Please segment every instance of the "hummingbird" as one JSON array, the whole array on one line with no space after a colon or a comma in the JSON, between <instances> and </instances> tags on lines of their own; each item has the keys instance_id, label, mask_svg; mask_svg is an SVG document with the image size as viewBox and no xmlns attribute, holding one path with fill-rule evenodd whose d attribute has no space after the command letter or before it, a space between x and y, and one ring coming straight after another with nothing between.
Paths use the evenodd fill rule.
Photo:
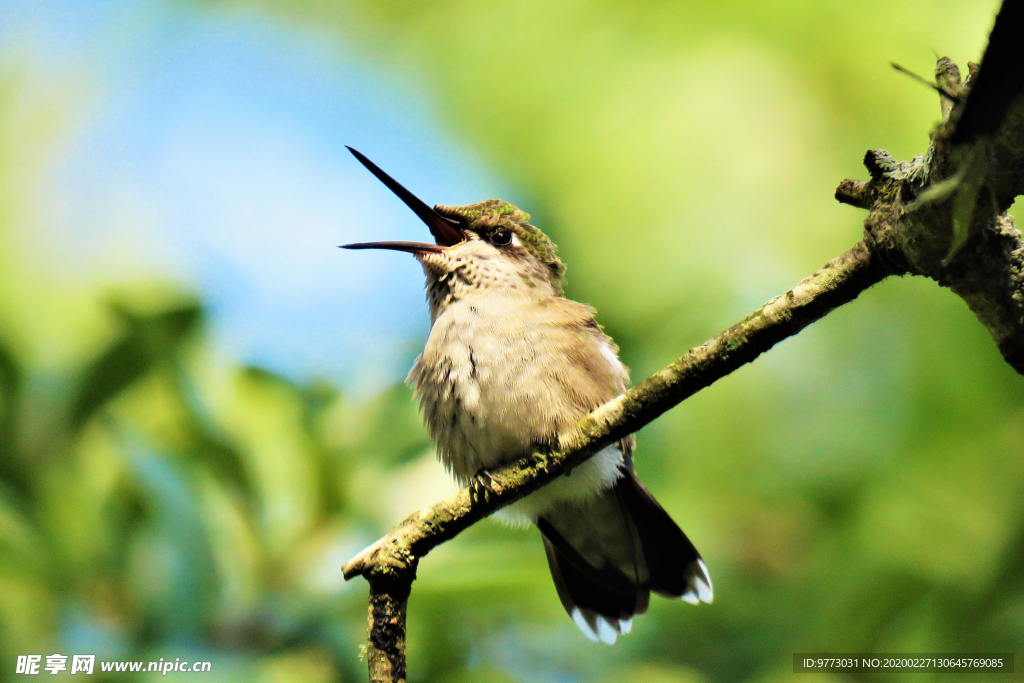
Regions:
<instances>
[{"instance_id":1,"label":"hummingbird","mask_svg":"<svg viewBox=\"0 0 1024 683\"><path fill-rule=\"evenodd\" d=\"M613 341L596 321L594 308L565 298L562 286L565 270L552 241L515 205L496 199L461 206L427 205L352 147L348 150L427 225L434 242L382 241L342 245L348 249L384 249L410 253L419 261L425 274L431 328L423 351L407 377L441 462L455 479L478 497L494 492L490 471L539 451L552 452L565 444L580 420L593 410L626 390L630 378ZM539 529L557 594L565 610L588 639L613 644L618 635L630 632L633 616L647 611L651 592L696 604L713 600L712 584L707 567L691 541L637 478L633 462L635 439L632 435L603 449L561 477L495 513L500 520L517 525L533 524Z\"/></svg>"}]
</instances>

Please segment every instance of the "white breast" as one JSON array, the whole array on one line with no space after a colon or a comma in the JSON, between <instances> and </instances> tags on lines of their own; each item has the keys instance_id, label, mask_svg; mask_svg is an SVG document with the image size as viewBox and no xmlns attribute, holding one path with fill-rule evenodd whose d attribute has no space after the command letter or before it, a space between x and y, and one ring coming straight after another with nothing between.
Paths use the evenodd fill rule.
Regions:
<instances>
[{"instance_id":1,"label":"white breast","mask_svg":"<svg viewBox=\"0 0 1024 683\"><path fill-rule=\"evenodd\" d=\"M491 469L523 457L543 443L553 447L593 406L580 405L580 398L552 368L574 361L567 354L566 326L551 324L529 307L536 304L497 297L482 297L452 303L435 319L426 347L408 377L419 399L427 425L437 445L440 459L462 484L481 469ZM618 476L623 457L617 447L609 447L566 476L516 504L510 515L526 521L556 500L585 498L611 485ZM608 361L608 374L621 384L625 371L610 345L601 334L583 342L602 345L596 356Z\"/></svg>"}]
</instances>

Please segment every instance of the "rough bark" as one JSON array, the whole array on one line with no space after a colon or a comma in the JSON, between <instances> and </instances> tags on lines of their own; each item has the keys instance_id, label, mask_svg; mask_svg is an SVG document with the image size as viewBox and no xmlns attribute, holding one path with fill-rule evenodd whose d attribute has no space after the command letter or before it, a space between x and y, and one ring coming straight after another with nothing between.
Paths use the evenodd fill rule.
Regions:
<instances>
[{"instance_id":1,"label":"rough bark","mask_svg":"<svg viewBox=\"0 0 1024 683\"><path fill-rule=\"evenodd\" d=\"M607 445L631 434L690 396L733 371L861 293L893 272L887 263L876 257L863 241L779 297L772 300L744 320L692 350L667 367L595 410L579 424L576 435L564 450L548 453L538 452L507 467L493 471L492 495L483 498L472 496L468 488L409 516L387 535L348 562L343 569L346 580L362 574L371 583L368 656L371 682L404 681L404 607L420 560L429 551L500 508L511 503L571 469Z\"/></svg>"},{"instance_id":2,"label":"rough bark","mask_svg":"<svg viewBox=\"0 0 1024 683\"><path fill-rule=\"evenodd\" d=\"M419 560L434 548L485 517L577 466L603 447L631 434L696 392L722 378L893 273L927 276L961 296L989 331L1008 364L1024 375L1024 244L1006 211L1024 188L1024 86L1016 43L1024 13L1009 0L1002 9L986 52L985 71L972 64L968 81L961 85L958 67L945 57L936 66L942 118L927 152L909 162L897 162L883 150L869 151L864 161L871 179L842 181L835 195L839 201L868 210L863 241L751 315L601 407L582 421L569 445L559 452L539 452L494 472L493 494L482 500L465 489L428 508L417 511L343 567L345 578L364 575L371 585L368 657L371 682L405 680L405 606ZM970 97L973 84L986 82L981 99Z\"/></svg>"},{"instance_id":3,"label":"rough bark","mask_svg":"<svg viewBox=\"0 0 1024 683\"><path fill-rule=\"evenodd\" d=\"M368 610L368 641L366 649L366 657L371 681L383 681L400 683L406 681L406 663L405 654L407 601L414 573L410 579L399 575L396 581L391 581L386 578L377 577L370 580L370 590Z\"/></svg>"},{"instance_id":4,"label":"rough bark","mask_svg":"<svg viewBox=\"0 0 1024 683\"><path fill-rule=\"evenodd\" d=\"M1024 87L1019 36L1024 29L1024 11L1019 3L1004 2L982 66L970 63L967 81L961 84L959 68L948 58L938 60L935 77L940 87L958 98L941 97L942 120L933 133L928 151L908 162L897 162L884 150L868 151L864 161L871 177L868 181L845 180L836 190L837 200L870 210L865 222L866 237L881 257L889 261L895 269L930 278L961 296L989 332L1006 361L1019 373L1024 374L1024 245L1011 217L1004 213L1024 190ZM994 84L1000 80L1008 82L1004 88Z\"/></svg>"}]
</instances>

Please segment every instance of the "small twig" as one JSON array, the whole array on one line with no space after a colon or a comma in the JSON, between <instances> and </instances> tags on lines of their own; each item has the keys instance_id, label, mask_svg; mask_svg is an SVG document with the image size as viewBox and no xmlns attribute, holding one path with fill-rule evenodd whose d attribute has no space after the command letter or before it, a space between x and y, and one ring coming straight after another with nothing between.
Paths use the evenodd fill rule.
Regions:
<instances>
[{"instance_id":1,"label":"small twig","mask_svg":"<svg viewBox=\"0 0 1024 683\"><path fill-rule=\"evenodd\" d=\"M962 100L960 96L947 87L938 85L900 65L894 62L890 62L890 65L896 70L903 74L908 76L917 81L934 90L943 96L954 102L961 102Z\"/></svg>"},{"instance_id":2,"label":"small twig","mask_svg":"<svg viewBox=\"0 0 1024 683\"><path fill-rule=\"evenodd\" d=\"M865 181L861 181L848 179L841 182L835 193L836 200L842 203L865 209L870 208L873 201L870 183Z\"/></svg>"}]
</instances>

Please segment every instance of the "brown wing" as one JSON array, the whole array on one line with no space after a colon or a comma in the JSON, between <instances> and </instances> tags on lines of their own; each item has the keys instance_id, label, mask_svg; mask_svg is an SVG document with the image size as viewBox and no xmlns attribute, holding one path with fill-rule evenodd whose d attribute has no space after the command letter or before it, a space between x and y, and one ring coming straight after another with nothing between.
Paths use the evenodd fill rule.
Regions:
<instances>
[{"instance_id":1,"label":"brown wing","mask_svg":"<svg viewBox=\"0 0 1024 683\"><path fill-rule=\"evenodd\" d=\"M542 303L538 320L549 329L550 353L560 354L562 362L552 364L559 382L573 398L579 409L586 413L626 390L629 380L628 369L618 360L618 348L610 337L606 335L596 321L594 308L566 299L552 299Z\"/></svg>"}]
</instances>

